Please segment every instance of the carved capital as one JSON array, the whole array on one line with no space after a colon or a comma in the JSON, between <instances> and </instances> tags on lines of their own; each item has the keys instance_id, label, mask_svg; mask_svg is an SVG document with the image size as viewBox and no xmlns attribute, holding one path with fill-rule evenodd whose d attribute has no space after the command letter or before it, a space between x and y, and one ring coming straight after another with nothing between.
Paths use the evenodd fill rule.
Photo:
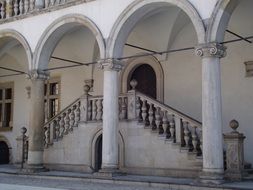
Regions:
<instances>
[{"instance_id":1,"label":"carved capital","mask_svg":"<svg viewBox=\"0 0 253 190\"><path fill-rule=\"evenodd\" d=\"M123 69L123 65L122 63L123 61L116 59L105 59L98 61L100 70L101 69L108 70L121 71Z\"/></svg>"},{"instance_id":2,"label":"carved capital","mask_svg":"<svg viewBox=\"0 0 253 190\"><path fill-rule=\"evenodd\" d=\"M226 49L227 49L224 45L217 43L206 43L208 44L203 44L195 48L195 53L197 56L204 57L213 57L222 58L226 56Z\"/></svg>"},{"instance_id":3,"label":"carved capital","mask_svg":"<svg viewBox=\"0 0 253 190\"><path fill-rule=\"evenodd\" d=\"M37 70L33 70L29 72L28 79L35 80L45 80L49 79L49 72Z\"/></svg>"}]
</instances>

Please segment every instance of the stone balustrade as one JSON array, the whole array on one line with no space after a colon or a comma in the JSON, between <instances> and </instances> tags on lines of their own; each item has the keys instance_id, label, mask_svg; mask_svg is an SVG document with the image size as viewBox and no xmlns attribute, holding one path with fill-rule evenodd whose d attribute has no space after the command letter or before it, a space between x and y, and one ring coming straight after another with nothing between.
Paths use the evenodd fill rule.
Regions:
<instances>
[{"instance_id":1,"label":"stone balustrade","mask_svg":"<svg viewBox=\"0 0 253 190\"><path fill-rule=\"evenodd\" d=\"M63 138L63 136L73 131L73 128L78 126L78 122L80 121L80 111L81 113L80 106L80 99L78 99L75 101L69 106L63 110L58 114L52 118L44 125L45 133L44 137L45 141L45 148L46 148L50 145L52 145L54 141L57 141Z\"/></svg>"},{"instance_id":2,"label":"stone balustrade","mask_svg":"<svg viewBox=\"0 0 253 190\"><path fill-rule=\"evenodd\" d=\"M119 95L119 120L135 120L146 128L149 128L167 141L178 145L184 150L200 155L202 154L202 136L201 123L180 112L145 95L134 90L130 90L128 93ZM54 142L60 140L68 133L73 131L73 128L78 126L78 122L102 122L103 116L103 96L90 96L87 91L86 93L73 103L51 119L45 125L45 146L46 148Z\"/></svg>"},{"instance_id":3,"label":"stone balustrade","mask_svg":"<svg viewBox=\"0 0 253 190\"><path fill-rule=\"evenodd\" d=\"M146 128L150 128L153 132L157 132L159 136L163 137L167 140L175 144L179 145L184 149L190 152L195 153L198 155L201 155L202 143L202 130L201 123L182 113L174 109L151 98L141 93L137 92L136 97L136 115L138 119L138 122L143 124Z\"/></svg>"},{"instance_id":4,"label":"stone balustrade","mask_svg":"<svg viewBox=\"0 0 253 190\"><path fill-rule=\"evenodd\" d=\"M21 16L29 15L29 13L36 13L46 11L46 10L51 11L56 7L58 8L62 5L64 5L63 7L72 5L72 3L81 3L90 1L92 0L0 0L0 21L4 21L9 19L10 18L16 18L14 19L24 18Z\"/></svg>"}]
</instances>

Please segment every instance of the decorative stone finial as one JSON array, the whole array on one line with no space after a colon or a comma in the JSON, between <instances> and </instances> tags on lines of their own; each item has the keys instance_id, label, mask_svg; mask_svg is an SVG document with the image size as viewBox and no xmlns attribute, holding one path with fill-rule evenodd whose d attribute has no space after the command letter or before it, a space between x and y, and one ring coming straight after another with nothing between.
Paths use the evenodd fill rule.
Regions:
<instances>
[{"instance_id":1,"label":"decorative stone finial","mask_svg":"<svg viewBox=\"0 0 253 190\"><path fill-rule=\"evenodd\" d=\"M138 84L137 80L136 79L132 79L130 82L130 86L132 87L132 90L136 90L135 89Z\"/></svg>"},{"instance_id":2,"label":"decorative stone finial","mask_svg":"<svg viewBox=\"0 0 253 190\"><path fill-rule=\"evenodd\" d=\"M84 95L88 95L88 93L90 90L90 86L88 85L84 85L83 89L84 91Z\"/></svg>"},{"instance_id":3,"label":"decorative stone finial","mask_svg":"<svg viewBox=\"0 0 253 190\"><path fill-rule=\"evenodd\" d=\"M233 133L239 133L236 131L239 126L239 122L237 120L233 119L232 121L231 119L229 126L233 129Z\"/></svg>"},{"instance_id":4,"label":"decorative stone finial","mask_svg":"<svg viewBox=\"0 0 253 190\"><path fill-rule=\"evenodd\" d=\"M22 127L21 129L21 133L24 135L27 131L26 127Z\"/></svg>"}]
</instances>

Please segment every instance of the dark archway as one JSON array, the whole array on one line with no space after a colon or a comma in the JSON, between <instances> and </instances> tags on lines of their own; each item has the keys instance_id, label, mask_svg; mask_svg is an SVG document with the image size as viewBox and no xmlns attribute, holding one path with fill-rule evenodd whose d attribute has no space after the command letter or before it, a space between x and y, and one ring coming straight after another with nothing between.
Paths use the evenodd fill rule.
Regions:
<instances>
[{"instance_id":1,"label":"dark archway","mask_svg":"<svg viewBox=\"0 0 253 190\"><path fill-rule=\"evenodd\" d=\"M9 148L7 144L3 141L0 141L0 164L9 164Z\"/></svg>"},{"instance_id":2,"label":"dark archway","mask_svg":"<svg viewBox=\"0 0 253 190\"><path fill-rule=\"evenodd\" d=\"M156 78L156 74L154 70L150 65L146 64L143 64L134 69L134 71L130 73L128 85L130 81L134 79L138 82L138 85L136 86L136 90L155 99L157 98L157 93L156 95L157 89ZM128 88L129 90L130 88L130 84Z\"/></svg>"},{"instance_id":3,"label":"dark archway","mask_svg":"<svg viewBox=\"0 0 253 190\"><path fill-rule=\"evenodd\" d=\"M102 133L97 139L95 147L95 172L97 172L101 169L102 163Z\"/></svg>"}]
</instances>

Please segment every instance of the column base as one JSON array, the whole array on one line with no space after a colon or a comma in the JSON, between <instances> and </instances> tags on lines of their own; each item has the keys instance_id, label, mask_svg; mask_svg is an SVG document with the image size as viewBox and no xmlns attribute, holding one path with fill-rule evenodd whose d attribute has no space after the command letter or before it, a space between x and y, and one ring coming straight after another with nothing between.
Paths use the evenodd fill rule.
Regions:
<instances>
[{"instance_id":1,"label":"column base","mask_svg":"<svg viewBox=\"0 0 253 190\"><path fill-rule=\"evenodd\" d=\"M103 168L98 171L99 172L94 173L94 177L95 176L103 178L112 178L116 176L121 176L126 174L122 172L117 168Z\"/></svg>"},{"instance_id":2,"label":"column base","mask_svg":"<svg viewBox=\"0 0 253 190\"><path fill-rule=\"evenodd\" d=\"M245 177L249 174L245 171L231 171L227 170L225 173L225 175L224 175L226 180L236 181L240 181L244 178L242 177Z\"/></svg>"},{"instance_id":3,"label":"column base","mask_svg":"<svg viewBox=\"0 0 253 190\"><path fill-rule=\"evenodd\" d=\"M42 165L36 165L26 164L23 166L25 167L20 169L21 173L30 173L28 174L43 172L50 171L47 169Z\"/></svg>"},{"instance_id":4,"label":"column base","mask_svg":"<svg viewBox=\"0 0 253 190\"><path fill-rule=\"evenodd\" d=\"M198 181L203 184L215 185L219 185L224 183L225 182L224 179L224 173L210 172L202 171L200 174L199 179Z\"/></svg>"}]
</instances>

